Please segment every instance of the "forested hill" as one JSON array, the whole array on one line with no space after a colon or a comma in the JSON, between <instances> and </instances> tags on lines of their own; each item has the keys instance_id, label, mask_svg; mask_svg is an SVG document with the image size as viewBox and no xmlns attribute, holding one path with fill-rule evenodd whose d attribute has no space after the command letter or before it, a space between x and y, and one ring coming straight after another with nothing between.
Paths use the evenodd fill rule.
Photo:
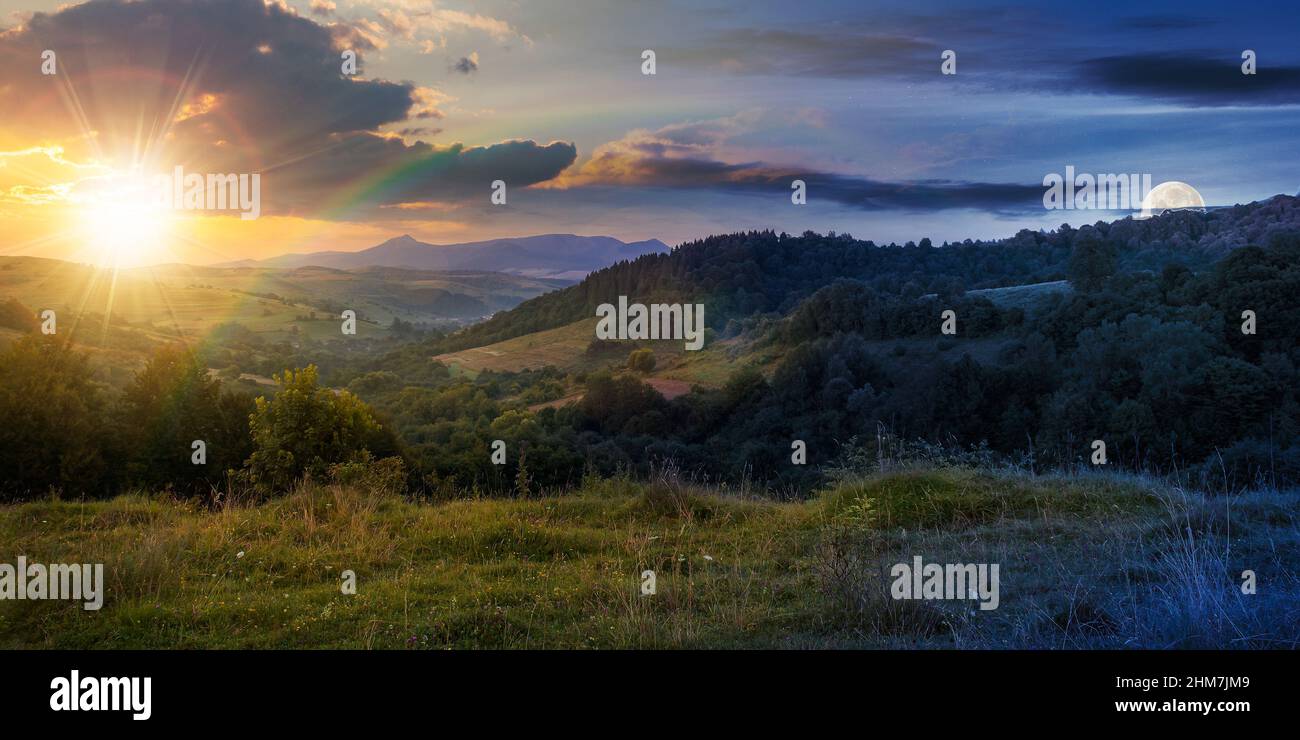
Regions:
<instances>
[{"instance_id":1,"label":"forested hill","mask_svg":"<svg viewBox=\"0 0 1300 740\"><path fill-rule=\"evenodd\" d=\"M879 293L910 296L932 293L941 294L1065 279L1070 255L1080 243L1117 254L1119 273L1154 270L1178 263L1197 271L1239 246L1265 243L1272 232L1300 229L1300 198L1280 195L1264 201L1204 212L1175 211L1146 220L1127 219L1077 228L1066 225L1049 232L1021 231L1013 237L991 241L967 241L936 246L926 237L915 243L881 245L839 234L793 236L766 231L713 236L681 245L670 253L648 255L595 272L575 286L535 298L479 324L433 343L433 352L457 351L560 326L594 315L595 307L624 295L631 300L686 301L705 304L707 325L720 330L729 320L766 312L786 313L818 289L840 278L858 279Z\"/></svg>"}]
</instances>

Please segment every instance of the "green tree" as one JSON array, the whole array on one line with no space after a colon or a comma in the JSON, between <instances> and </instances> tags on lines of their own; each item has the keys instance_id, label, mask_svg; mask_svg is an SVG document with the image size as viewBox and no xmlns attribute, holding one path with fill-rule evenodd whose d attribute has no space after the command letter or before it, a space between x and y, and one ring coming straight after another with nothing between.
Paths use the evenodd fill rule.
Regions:
<instances>
[{"instance_id":1,"label":"green tree","mask_svg":"<svg viewBox=\"0 0 1300 740\"><path fill-rule=\"evenodd\" d=\"M367 451L376 459L400 454L396 438L377 421L370 407L346 390L336 391L319 385L316 366L310 365L304 369L286 371L274 376L279 388L271 400L259 396L249 424L255 450L246 463L253 482L263 490L282 492L304 473L324 479L331 464L354 462L364 459Z\"/></svg>"},{"instance_id":2,"label":"green tree","mask_svg":"<svg viewBox=\"0 0 1300 740\"><path fill-rule=\"evenodd\" d=\"M4 497L15 500L40 494L52 486L72 495L99 494L105 490L105 446L103 402L85 355L77 354L66 341L40 335L28 335L19 339L0 356L0 450L0 491Z\"/></svg>"},{"instance_id":3,"label":"green tree","mask_svg":"<svg viewBox=\"0 0 1300 740\"><path fill-rule=\"evenodd\" d=\"M1107 279L1116 272L1118 259L1117 251L1112 244L1097 235L1092 228L1081 229L1074 241L1067 268L1070 281L1076 290L1083 292L1095 292L1104 287Z\"/></svg>"},{"instance_id":4,"label":"green tree","mask_svg":"<svg viewBox=\"0 0 1300 740\"><path fill-rule=\"evenodd\" d=\"M124 441L129 461L127 467L131 481L151 486L173 485L184 488L201 489L220 483L228 469L237 469L252 451L247 419L255 406L249 397L239 393L222 393L220 381L210 377L206 369L188 349L178 345L158 349L124 391L118 420L120 427L118 438ZM192 459L194 441L204 442L206 459L205 464L195 464Z\"/></svg>"},{"instance_id":5,"label":"green tree","mask_svg":"<svg viewBox=\"0 0 1300 740\"><path fill-rule=\"evenodd\" d=\"M620 432L633 418L666 407L666 402L658 392L635 377L626 375L612 376L608 371L601 371L588 378L586 392L578 405L583 414L604 431Z\"/></svg>"}]
</instances>

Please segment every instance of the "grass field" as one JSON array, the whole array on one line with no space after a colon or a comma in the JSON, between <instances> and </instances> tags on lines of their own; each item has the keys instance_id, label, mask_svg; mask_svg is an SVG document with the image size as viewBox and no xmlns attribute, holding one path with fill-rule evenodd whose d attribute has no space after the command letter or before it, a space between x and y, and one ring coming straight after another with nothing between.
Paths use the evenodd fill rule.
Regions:
<instances>
[{"instance_id":1,"label":"grass field","mask_svg":"<svg viewBox=\"0 0 1300 740\"><path fill-rule=\"evenodd\" d=\"M620 342L595 354L587 351L595 335L596 318L592 318L553 329L541 331L487 345L434 356L433 360L446 364L456 372L473 377L484 371L513 372L550 366L572 373L588 373L599 369L624 367L629 353L634 349L645 347L655 351L656 367L646 378L648 382L674 388L666 396L681 392L675 388L681 384L720 388L741 366L752 365L770 377L785 356L783 346L752 342L740 337L711 341L698 351L686 351L680 341L662 341ZM867 341L873 350L883 354L901 351L927 362L937 356L953 362L966 354L983 363L995 363L1000 349L1008 341L1006 337L923 337Z\"/></svg>"},{"instance_id":2,"label":"grass field","mask_svg":"<svg viewBox=\"0 0 1300 740\"><path fill-rule=\"evenodd\" d=\"M587 351L595 336L596 319L592 318L556 328L525 335L488 345L435 356L433 359L472 376L484 371L515 372L552 366L571 373L590 372L603 368L623 368L632 349L647 347L655 352L656 365L646 381L671 398L695 383L709 388L721 386L739 366L753 361L769 372L776 365L773 357L748 357L737 340L715 341L699 351L686 351L680 340L622 342L594 354Z\"/></svg>"},{"instance_id":3,"label":"grass field","mask_svg":"<svg viewBox=\"0 0 1300 740\"><path fill-rule=\"evenodd\" d=\"M212 512L186 502L136 496L91 503L48 501L0 507L0 538L31 562L103 562L109 590L101 612L84 611L79 602L0 601L0 648L663 648L686 647L1295 647L1300 635L1297 612L1297 495L1264 492L1211 500L1137 479L1034 477L960 469L896 471L839 483L806 502L776 502L663 477L650 483L594 479L573 492L539 498L413 502L380 492L310 484L270 503L225 505ZM888 596L888 566L918 555L930 562L1000 563L1000 607L980 612L968 601L897 601ZM1248 568L1258 573L1259 593L1242 595L1240 573ZM357 592L341 594L342 571L356 571ZM641 595L642 571L656 571L655 594Z\"/></svg>"},{"instance_id":4,"label":"grass field","mask_svg":"<svg viewBox=\"0 0 1300 740\"><path fill-rule=\"evenodd\" d=\"M1067 280L1056 281L999 288L971 290L966 293L970 296L983 297L1004 308L1021 308L1027 311L1036 308L1050 296L1056 294L1068 295L1073 289Z\"/></svg>"},{"instance_id":5,"label":"grass field","mask_svg":"<svg viewBox=\"0 0 1300 740\"><path fill-rule=\"evenodd\" d=\"M473 374L485 371L518 371L552 366L566 370L594 369L597 364L585 355L588 346L593 339L596 322L594 318L556 328L525 335L489 345L438 355L432 358L456 369Z\"/></svg>"},{"instance_id":6,"label":"grass field","mask_svg":"<svg viewBox=\"0 0 1300 740\"><path fill-rule=\"evenodd\" d=\"M696 352L686 352L679 341L630 342L593 354L587 351L595 335L596 318L592 318L553 329L538 332L484 346L438 355L432 358L449 366L453 371L473 377L483 371L514 372L551 366L571 373L590 372L608 367L624 368L629 352L638 347L649 347L655 351L656 368L645 380L668 399L686 393L692 384L714 387L723 384L737 366L721 345ZM581 391L568 394L566 402L581 399ZM537 404L537 408L562 404Z\"/></svg>"}]
</instances>

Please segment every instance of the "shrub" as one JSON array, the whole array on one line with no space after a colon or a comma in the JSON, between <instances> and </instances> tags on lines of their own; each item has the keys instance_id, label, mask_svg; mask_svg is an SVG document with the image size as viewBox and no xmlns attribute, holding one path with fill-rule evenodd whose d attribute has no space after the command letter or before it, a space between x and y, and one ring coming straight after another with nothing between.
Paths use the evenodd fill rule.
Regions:
<instances>
[{"instance_id":1,"label":"shrub","mask_svg":"<svg viewBox=\"0 0 1300 740\"><path fill-rule=\"evenodd\" d=\"M656 365L656 360L653 350L647 348L635 349L629 354L627 362L628 368L637 372L648 373L653 371Z\"/></svg>"},{"instance_id":2,"label":"shrub","mask_svg":"<svg viewBox=\"0 0 1300 740\"><path fill-rule=\"evenodd\" d=\"M280 387L271 400L259 396L249 422L255 450L246 463L253 482L262 491L284 491L299 477L305 473L317 478L326 477L330 464L361 461L365 452L385 456L398 452L396 438L380 425L367 405L350 392L343 390L337 391L319 386L316 366L309 367L273 376Z\"/></svg>"},{"instance_id":3,"label":"shrub","mask_svg":"<svg viewBox=\"0 0 1300 740\"><path fill-rule=\"evenodd\" d=\"M40 322L34 313L15 298L9 298L8 300L0 304L0 326L18 330L22 332L32 332L38 327Z\"/></svg>"},{"instance_id":4,"label":"shrub","mask_svg":"<svg viewBox=\"0 0 1300 740\"><path fill-rule=\"evenodd\" d=\"M368 450L363 450L353 461L334 463L328 467L329 478L334 484L357 487L369 493L385 495L398 495L405 491L407 478L406 466L402 458L394 456L376 460Z\"/></svg>"}]
</instances>

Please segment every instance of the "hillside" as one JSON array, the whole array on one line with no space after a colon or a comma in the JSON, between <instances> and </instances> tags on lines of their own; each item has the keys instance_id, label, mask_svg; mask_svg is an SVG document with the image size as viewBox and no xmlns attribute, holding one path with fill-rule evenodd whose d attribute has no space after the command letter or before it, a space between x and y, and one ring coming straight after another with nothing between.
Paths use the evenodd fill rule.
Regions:
<instances>
[{"instance_id":1,"label":"hillside","mask_svg":"<svg viewBox=\"0 0 1300 740\"><path fill-rule=\"evenodd\" d=\"M390 268L335 269L314 267L289 269L252 267L221 268L180 265L165 265L117 271L86 265L29 257L0 257L0 298L13 297L32 307L75 307L77 312L113 314L128 322L156 321L191 337L220 321L275 324L275 320L259 323L263 307L269 307L277 314L275 302L288 309L314 308L325 312L348 307L377 322L388 323L395 317L417 322L474 319L517 305L525 299L568 285L567 281L531 278L483 271L444 272Z\"/></svg>"},{"instance_id":2,"label":"hillside","mask_svg":"<svg viewBox=\"0 0 1300 740\"><path fill-rule=\"evenodd\" d=\"M629 352L636 347L652 347L656 363L653 376L716 387L725 381L734 365L755 361L749 350L749 345L738 340L720 341L701 352L687 352L678 344L650 342L620 343L604 346L593 342L595 319L587 319L564 326L521 336L484 346L436 355L431 359L455 370L476 374L486 371L512 373L551 367L571 373L591 372L612 366L619 367L625 365Z\"/></svg>"},{"instance_id":3,"label":"hillside","mask_svg":"<svg viewBox=\"0 0 1300 740\"><path fill-rule=\"evenodd\" d=\"M928 238L916 243L880 245L841 234L791 236L768 231L713 236L683 244L667 254L653 254L595 272L577 285L527 301L519 306L438 342L434 354L484 345L571 323L594 315L595 306L626 294L630 301L686 301L705 304L708 325L720 331L730 322L760 313L784 314L819 289L839 279L858 279L881 294L916 296L1059 282L1066 276L1068 257L1080 238L1097 239L1118 253L1121 273L1158 272L1170 264L1201 270L1246 244L1265 244L1274 234L1300 228L1300 198L1280 194L1268 200L1204 212L1174 211L1146 220L1125 219L1075 228L1067 224L1048 233L1025 230L1005 239L932 245Z\"/></svg>"},{"instance_id":4,"label":"hillside","mask_svg":"<svg viewBox=\"0 0 1300 740\"><path fill-rule=\"evenodd\" d=\"M240 266L276 267L283 268L313 266L347 269L375 266L444 271L452 270L493 271L532 277L578 280L590 272L649 253L666 252L668 247L656 239L627 243L607 236L580 236L569 234L549 234L543 235L444 245L436 245L418 241L409 235L399 236L374 247L353 252L322 252L283 255L259 261L244 261Z\"/></svg>"},{"instance_id":5,"label":"hillside","mask_svg":"<svg viewBox=\"0 0 1300 740\"><path fill-rule=\"evenodd\" d=\"M753 480L801 491L820 483L836 460L870 440L896 440L982 454L1042 471L1078 465L1101 443L1107 464L1217 489L1300 483L1300 305L1300 211L1295 197L1277 196L1268 201L1204 212L1175 211L1153 218L1021 234L1001 241L879 246L837 234L751 232L712 237L595 273L577 285L541 296L471 327L419 344L424 359L452 374L445 386L403 391L401 378L386 376L361 397L392 414L441 475L452 475L492 441L488 428L509 429L529 444L529 470L554 484L577 481L584 470L645 472L653 460L672 460L684 469L725 480ZM687 301L704 305L707 328L704 350L684 353L679 342L595 340L594 307L621 297L645 303ZM482 393L474 421L452 422L440 408ZM807 444L808 466L787 466L792 439ZM410 406L419 397L437 411Z\"/></svg>"},{"instance_id":6,"label":"hillside","mask_svg":"<svg viewBox=\"0 0 1300 740\"><path fill-rule=\"evenodd\" d=\"M315 367L310 384L323 399L346 388L383 433L366 452L402 457L409 491L423 494L453 485L502 494L523 478L551 488L578 485L587 475L646 474L665 461L711 481L752 482L798 497L825 484L844 458L868 454L868 448L932 449L1046 472L1095 463L1215 490L1300 483L1300 305L1300 229L1290 224L1292 199L1277 198L1261 205L1035 233L992 244L874 246L843 235L748 233L716 237L596 273L574 287L547 293L457 333L403 322L380 323L363 307L361 335L343 337L333 308L315 309L332 291L394 311L430 280L446 285L471 277L508 287L518 276L419 273L391 268L232 269L187 276L186 291L243 301L280 325L216 321L184 363L156 353L166 327L79 318L71 351L36 337L0 356L15 371L0 384L9 413L48 420L51 436L60 429L55 412L33 399L30 388L75 389L66 399L102 429L111 428L123 389L158 375L187 386L200 372L250 396L296 397L272 379L288 369ZM704 350L686 353L682 342L596 340L586 307L622 295L638 300L691 300L707 309ZM106 497L139 479L102 464L67 489ZM1208 245L1173 247L1184 233L1237 235L1250 225L1264 240L1216 253ZM246 455L254 443L247 411L233 412L221 422L232 455ZM178 433L211 417L199 397L158 422ZM226 467L159 472L205 491L225 480ZM57 449L30 435L14 437L4 453L14 463ZM8 487L17 498L38 495L53 484L50 466ZM118 434L86 434L87 459L115 459ZM9 324L35 329L29 308L0 303ZM258 277L252 284L223 291L212 281L236 273ZM318 472L336 456L361 454L362 450L330 451L327 457L304 451ZM74 354L94 347L91 378ZM1237 229L1208 218L1240 210ZM805 464L789 464L795 442L807 449ZM505 460L490 458L498 439L510 450ZM302 441L301 429L285 428L283 443ZM285 286L309 295L311 304L297 304ZM138 372L151 354L158 360L148 378ZM144 425L157 410L137 403ZM382 281L374 292L360 293L367 280ZM262 459L278 459L272 438ZM136 469L150 471L153 459L137 459ZM236 395L231 409L254 402Z\"/></svg>"},{"instance_id":7,"label":"hillside","mask_svg":"<svg viewBox=\"0 0 1300 740\"><path fill-rule=\"evenodd\" d=\"M524 300L567 285L567 281L488 272L445 272L378 267L347 270L313 267L287 269L254 267L225 268L167 265L116 271L87 265L30 257L0 257L0 305L15 300L28 319L46 308L56 311L58 332L92 354L96 364L111 382L142 366L146 355L161 345L178 342L194 347L228 344L232 333L263 346L340 340L341 312L347 308L357 312L357 338L363 340L400 340L392 330L395 320L416 328L454 327L515 306ZM21 335L23 321L0 318L0 350ZM264 376L285 369L261 354L269 366L256 368ZM317 351L317 362L329 362L329 355Z\"/></svg>"},{"instance_id":8,"label":"hillside","mask_svg":"<svg viewBox=\"0 0 1300 740\"><path fill-rule=\"evenodd\" d=\"M596 319L591 318L481 346L435 355L431 360L474 374L486 371L511 373L553 367L572 373L590 372L608 367L622 367L631 349L644 347L653 350L656 362L653 377L646 379L653 385L656 378L714 387L722 386L736 369L749 365L758 366L770 377L788 349L751 334L716 340L699 351L686 351L679 343L646 341L617 343L604 347L593 341ZM880 353L890 352L898 348L913 355L947 357L954 360L968 354L982 361L993 362L1004 340L997 336L969 339L959 344L930 336L871 340L870 345ZM1031 309L1042 306L1052 295L1068 295L1071 289L1066 281L972 291L968 295L988 299L993 305L1003 308Z\"/></svg>"},{"instance_id":9,"label":"hillside","mask_svg":"<svg viewBox=\"0 0 1300 740\"><path fill-rule=\"evenodd\" d=\"M846 481L801 504L753 500L666 478L642 484L615 479L590 482L572 493L542 498L415 503L382 492L329 486L303 488L276 502L203 511L188 503L132 496L94 503L47 501L0 507L0 536L34 562L104 562L109 592L101 612L89 620L79 602L0 602L0 648L472 648L975 647L996 648L1271 647L1300 639L1292 606L1298 596L1296 495L1256 493L1214 501L1129 478L1047 478L953 469L903 471ZM889 567L919 555L929 562L999 563L998 609L981 612L972 601L893 601ZM1259 596L1242 597L1236 581L1246 567L1260 574ZM356 571L356 595L341 594L341 571ZM641 572L656 571L655 594L640 595Z\"/></svg>"}]
</instances>

